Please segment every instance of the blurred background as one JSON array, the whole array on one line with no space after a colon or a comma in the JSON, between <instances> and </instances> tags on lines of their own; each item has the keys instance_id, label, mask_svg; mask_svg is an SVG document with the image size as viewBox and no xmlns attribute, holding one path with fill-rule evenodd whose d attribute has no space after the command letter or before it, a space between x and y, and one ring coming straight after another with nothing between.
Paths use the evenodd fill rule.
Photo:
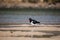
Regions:
<instances>
[{"instance_id":1,"label":"blurred background","mask_svg":"<svg viewBox=\"0 0 60 40\"><path fill-rule=\"evenodd\" d=\"M7 8L25 8L23 7L30 8L28 7L37 8L50 8L48 7L55 8L60 8L60 0L0 0L0 8L4 8L2 7Z\"/></svg>"},{"instance_id":2,"label":"blurred background","mask_svg":"<svg viewBox=\"0 0 60 40\"><path fill-rule=\"evenodd\" d=\"M60 0L0 0L0 24L29 24L29 20L28 20L30 17L36 20L41 22L41 24L60 24Z\"/></svg>"}]
</instances>

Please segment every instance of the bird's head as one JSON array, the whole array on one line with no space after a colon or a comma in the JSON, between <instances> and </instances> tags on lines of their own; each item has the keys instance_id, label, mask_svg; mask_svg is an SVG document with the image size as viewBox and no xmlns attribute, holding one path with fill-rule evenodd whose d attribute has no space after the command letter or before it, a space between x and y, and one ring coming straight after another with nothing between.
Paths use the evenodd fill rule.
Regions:
<instances>
[{"instance_id":1,"label":"bird's head","mask_svg":"<svg viewBox=\"0 0 60 40\"><path fill-rule=\"evenodd\" d=\"M32 20L32 18L29 18L30 23Z\"/></svg>"}]
</instances>

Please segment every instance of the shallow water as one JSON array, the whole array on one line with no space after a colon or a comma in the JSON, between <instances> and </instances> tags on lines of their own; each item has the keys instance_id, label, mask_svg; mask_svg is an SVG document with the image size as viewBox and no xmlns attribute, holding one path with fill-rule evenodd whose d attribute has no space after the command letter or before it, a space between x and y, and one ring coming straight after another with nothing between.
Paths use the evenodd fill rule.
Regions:
<instances>
[{"instance_id":1,"label":"shallow water","mask_svg":"<svg viewBox=\"0 0 60 40\"><path fill-rule=\"evenodd\" d=\"M0 9L0 23L22 23L20 24L25 23L29 23L29 20L28 20L30 17L36 20L42 22L40 23L49 24L60 24L60 13L59 9L53 10L55 9L41 9L37 10L20 10L16 11L18 10L12 11L14 10L10 11L12 10L8 11L10 10L3 10L1 11Z\"/></svg>"}]
</instances>

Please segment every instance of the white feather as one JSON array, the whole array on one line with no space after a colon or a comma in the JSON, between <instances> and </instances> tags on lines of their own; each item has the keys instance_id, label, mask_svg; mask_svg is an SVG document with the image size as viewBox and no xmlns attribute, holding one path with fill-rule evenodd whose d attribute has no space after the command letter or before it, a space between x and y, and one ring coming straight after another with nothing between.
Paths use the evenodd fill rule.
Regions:
<instances>
[{"instance_id":1,"label":"white feather","mask_svg":"<svg viewBox=\"0 0 60 40\"><path fill-rule=\"evenodd\" d=\"M31 25L34 25L33 21L32 20Z\"/></svg>"}]
</instances>

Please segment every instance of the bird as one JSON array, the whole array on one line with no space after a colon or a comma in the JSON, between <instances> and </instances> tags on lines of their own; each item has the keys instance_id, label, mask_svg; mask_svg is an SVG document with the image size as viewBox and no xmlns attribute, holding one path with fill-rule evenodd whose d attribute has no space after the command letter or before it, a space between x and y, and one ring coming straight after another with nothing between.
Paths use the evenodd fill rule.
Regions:
<instances>
[{"instance_id":1,"label":"bird","mask_svg":"<svg viewBox=\"0 0 60 40\"><path fill-rule=\"evenodd\" d=\"M29 18L29 21L31 25L40 24L40 22L31 18Z\"/></svg>"}]
</instances>

